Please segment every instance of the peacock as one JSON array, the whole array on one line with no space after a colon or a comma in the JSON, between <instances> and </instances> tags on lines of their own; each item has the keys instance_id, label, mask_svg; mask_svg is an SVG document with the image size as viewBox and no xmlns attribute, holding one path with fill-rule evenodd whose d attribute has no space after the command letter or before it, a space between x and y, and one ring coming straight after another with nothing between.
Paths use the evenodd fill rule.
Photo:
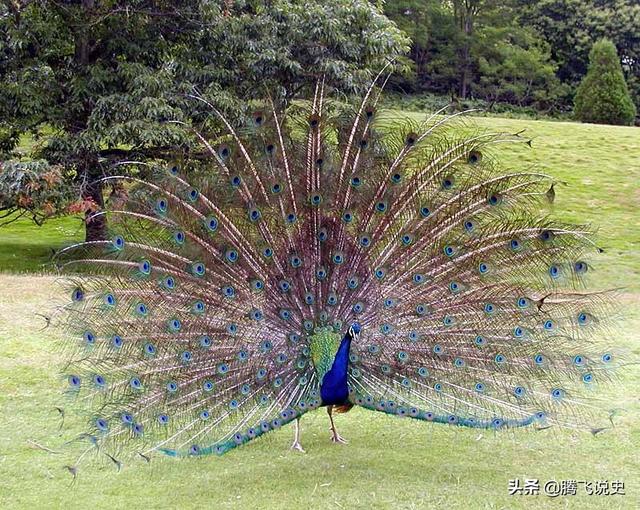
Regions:
<instances>
[{"instance_id":1,"label":"peacock","mask_svg":"<svg viewBox=\"0 0 640 510\"><path fill-rule=\"evenodd\" d=\"M108 215L109 239L69 245L56 258L69 284L61 315L68 358L63 374L65 392L75 397L86 419L86 451L101 451L113 460L127 454L148 459L157 451L173 457L221 455L292 422L294 429L293 449L302 451L299 423L304 414L326 407L333 443L347 443L337 430L333 417L356 406L373 412L452 426L498 430L529 426L587 428L598 408L590 392L598 382L606 381L615 356L594 340L606 333L607 294L586 290L590 254L598 251L591 228L552 219L545 205L554 200L556 180L534 169L501 170L491 148L507 143L532 144L522 133L492 133L476 128L462 112L446 114L443 108L418 123L381 109L382 88L373 83L356 102L338 101L321 79L309 89L308 99L280 108L270 99L254 103L234 122L200 95L193 93L219 131L183 124L200 151L177 151L173 162L122 161L132 171L104 177L104 184L119 184L118 198L94 214Z\"/></svg>"}]
</instances>

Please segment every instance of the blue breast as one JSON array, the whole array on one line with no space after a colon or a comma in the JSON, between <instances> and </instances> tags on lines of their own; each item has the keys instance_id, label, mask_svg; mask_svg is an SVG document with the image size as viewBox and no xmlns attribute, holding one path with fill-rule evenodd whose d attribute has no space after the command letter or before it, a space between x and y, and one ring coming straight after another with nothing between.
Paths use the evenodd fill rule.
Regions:
<instances>
[{"instance_id":1,"label":"blue breast","mask_svg":"<svg viewBox=\"0 0 640 510\"><path fill-rule=\"evenodd\" d=\"M345 335L336 354L332 367L324 376L321 385L321 396L323 405L338 405L346 403L348 399L347 371L349 359L349 353L351 338L347 335Z\"/></svg>"}]
</instances>

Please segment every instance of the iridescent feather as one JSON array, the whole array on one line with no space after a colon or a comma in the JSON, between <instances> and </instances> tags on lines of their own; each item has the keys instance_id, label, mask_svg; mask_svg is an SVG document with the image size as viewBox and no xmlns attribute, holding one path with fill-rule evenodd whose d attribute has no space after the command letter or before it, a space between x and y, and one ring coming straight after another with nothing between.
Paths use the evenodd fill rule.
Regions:
<instances>
[{"instance_id":1,"label":"iridescent feather","mask_svg":"<svg viewBox=\"0 0 640 510\"><path fill-rule=\"evenodd\" d=\"M376 111L380 91L373 86L354 109L348 110L327 98L322 81L308 103L296 104L283 113L268 102L237 128L211 106L211 112L226 132L219 138L193 130L209 158L159 169L148 163L122 162L151 174L150 178L110 177L104 180L125 182L129 198L100 213L108 215L112 239L72 246L57 256L64 271L76 274L63 315L72 350L66 376L68 387L90 413L90 448L97 446L110 454L125 449L147 458L154 450L175 455L222 454L322 406L321 390L349 325L356 322L363 328L348 348L348 399L343 404L426 421L495 429L537 424L579 427L586 423L592 406L584 395L597 381L606 380L613 354L595 351L591 339L604 329L605 296L582 290L589 267L587 256L595 249L589 228L558 222L538 213L553 189L553 178L534 170L498 170L489 148L504 143L527 143L520 134L486 133L469 126L457 115L434 114L421 123L383 117Z\"/></svg>"}]
</instances>

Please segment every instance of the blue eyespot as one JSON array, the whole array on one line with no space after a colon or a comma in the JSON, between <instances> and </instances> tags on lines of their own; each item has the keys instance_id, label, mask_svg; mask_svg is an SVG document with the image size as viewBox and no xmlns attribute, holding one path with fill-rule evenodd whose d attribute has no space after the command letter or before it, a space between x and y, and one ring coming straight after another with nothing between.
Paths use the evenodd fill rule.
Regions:
<instances>
[{"instance_id":1,"label":"blue eyespot","mask_svg":"<svg viewBox=\"0 0 640 510\"><path fill-rule=\"evenodd\" d=\"M486 342L485 338L480 335L477 335L474 340L475 344L479 346L481 346L486 344Z\"/></svg>"},{"instance_id":2,"label":"blue eyespot","mask_svg":"<svg viewBox=\"0 0 640 510\"><path fill-rule=\"evenodd\" d=\"M297 255L292 255L289 260L290 261L290 265L294 268L299 268L302 264L302 259Z\"/></svg>"},{"instance_id":3,"label":"blue eyespot","mask_svg":"<svg viewBox=\"0 0 640 510\"><path fill-rule=\"evenodd\" d=\"M524 309L529 307L530 305L530 301L529 299L524 297L520 297L517 302L517 306L521 309Z\"/></svg>"},{"instance_id":4,"label":"blue eyespot","mask_svg":"<svg viewBox=\"0 0 640 510\"><path fill-rule=\"evenodd\" d=\"M353 312L357 314L362 313L363 309L364 311L364 307L363 303L359 302L358 302L352 307Z\"/></svg>"},{"instance_id":5,"label":"blue eyespot","mask_svg":"<svg viewBox=\"0 0 640 510\"><path fill-rule=\"evenodd\" d=\"M362 180L360 177L356 176L353 176L351 180L351 186L353 186L355 188L359 188L362 184Z\"/></svg>"},{"instance_id":6,"label":"blue eyespot","mask_svg":"<svg viewBox=\"0 0 640 510\"><path fill-rule=\"evenodd\" d=\"M95 334L91 331L85 331L83 334L83 340L88 344L94 344L96 340Z\"/></svg>"},{"instance_id":7,"label":"blue eyespot","mask_svg":"<svg viewBox=\"0 0 640 510\"><path fill-rule=\"evenodd\" d=\"M282 190L282 185L278 183L276 183L272 185L271 190L273 194L279 194Z\"/></svg>"},{"instance_id":8,"label":"blue eyespot","mask_svg":"<svg viewBox=\"0 0 640 510\"><path fill-rule=\"evenodd\" d=\"M142 435L144 430L144 428L143 424L137 423L132 427L134 434L138 435Z\"/></svg>"},{"instance_id":9,"label":"blue eyespot","mask_svg":"<svg viewBox=\"0 0 640 510\"><path fill-rule=\"evenodd\" d=\"M383 279L386 274L386 268L377 268L374 272L375 277L380 280Z\"/></svg>"},{"instance_id":10,"label":"blue eyespot","mask_svg":"<svg viewBox=\"0 0 640 510\"><path fill-rule=\"evenodd\" d=\"M576 274L583 274L587 272L588 271L588 267L587 263L582 261L579 261L574 264L574 270Z\"/></svg>"},{"instance_id":11,"label":"blue eyespot","mask_svg":"<svg viewBox=\"0 0 640 510\"><path fill-rule=\"evenodd\" d=\"M81 386L81 379L79 376L75 375L69 375L68 378L68 382L70 386L77 389Z\"/></svg>"},{"instance_id":12,"label":"blue eyespot","mask_svg":"<svg viewBox=\"0 0 640 510\"><path fill-rule=\"evenodd\" d=\"M234 263L238 260L238 256L239 256L237 251L233 249L228 249L225 253L225 257L228 262Z\"/></svg>"},{"instance_id":13,"label":"blue eyespot","mask_svg":"<svg viewBox=\"0 0 640 510\"><path fill-rule=\"evenodd\" d=\"M545 360L543 355L539 354L538 354L534 357L534 361L537 365L541 365L543 364Z\"/></svg>"},{"instance_id":14,"label":"blue eyespot","mask_svg":"<svg viewBox=\"0 0 640 510\"><path fill-rule=\"evenodd\" d=\"M555 325L553 321L552 320L548 320L544 322L543 326L545 330L549 331L554 329L555 327Z\"/></svg>"},{"instance_id":15,"label":"blue eyespot","mask_svg":"<svg viewBox=\"0 0 640 510\"><path fill-rule=\"evenodd\" d=\"M168 204L166 200L163 198L161 198L156 201L156 211L160 214L164 214L166 213L168 208Z\"/></svg>"},{"instance_id":16,"label":"blue eyespot","mask_svg":"<svg viewBox=\"0 0 640 510\"><path fill-rule=\"evenodd\" d=\"M449 190L453 188L455 181L455 180L452 176L448 176L443 179L442 184L442 188L446 190Z\"/></svg>"},{"instance_id":17,"label":"blue eyespot","mask_svg":"<svg viewBox=\"0 0 640 510\"><path fill-rule=\"evenodd\" d=\"M408 246L412 244L414 240L414 236L411 234L405 234L401 237L401 241L404 246Z\"/></svg>"},{"instance_id":18,"label":"blue eyespot","mask_svg":"<svg viewBox=\"0 0 640 510\"><path fill-rule=\"evenodd\" d=\"M99 418L95 420L96 428L102 432L107 432L108 430L108 425L107 421L101 418Z\"/></svg>"},{"instance_id":19,"label":"blue eyespot","mask_svg":"<svg viewBox=\"0 0 640 510\"><path fill-rule=\"evenodd\" d=\"M192 202L194 202L198 199L199 195L198 191L195 189L193 188L189 190L187 194L187 198Z\"/></svg>"},{"instance_id":20,"label":"blue eyespot","mask_svg":"<svg viewBox=\"0 0 640 510\"><path fill-rule=\"evenodd\" d=\"M114 335L111 339L111 342L114 348L118 349L123 346L123 341L122 337L118 335Z\"/></svg>"},{"instance_id":21,"label":"blue eyespot","mask_svg":"<svg viewBox=\"0 0 640 510\"><path fill-rule=\"evenodd\" d=\"M479 382L477 383L476 383L474 388L476 392L483 393L485 390L485 386L483 383Z\"/></svg>"},{"instance_id":22,"label":"blue eyespot","mask_svg":"<svg viewBox=\"0 0 640 510\"><path fill-rule=\"evenodd\" d=\"M452 257L456 254L456 250L453 246L447 245L443 248L443 250L444 254L448 257Z\"/></svg>"},{"instance_id":23,"label":"blue eyespot","mask_svg":"<svg viewBox=\"0 0 640 510\"><path fill-rule=\"evenodd\" d=\"M436 354L441 354L443 351L443 349L441 345L437 344L433 347L433 352Z\"/></svg>"},{"instance_id":24,"label":"blue eyespot","mask_svg":"<svg viewBox=\"0 0 640 510\"><path fill-rule=\"evenodd\" d=\"M205 225L207 229L211 232L215 232L217 230L219 223L217 218L213 216L209 217L205 220Z\"/></svg>"},{"instance_id":25,"label":"blue eyespot","mask_svg":"<svg viewBox=\"0 0 640 510\"><path fill-rule=\"evenodd\" d=\"M514 388L513 392L516 397L520 397L524 396L526 392L525 388L521 386L518 386Z\"/></svg>"},{"instance_id":26,"label":"blue eyespot","mask_svg":"<svg viewBox=\"0 0 640 510\"><path fill-rule=\"evenodd\" d=\"M291 289L291 284L288 280L282 279L283 280L279 280L278 285L279 290L284 293L289 292Z\"/></svg>"},{"instance_id":27,"label":"blue eyespot","mask_svg":"<svg viewBox=\"0 0 640 510\"><path fill-rule=\"evenodd\" d=\"M420 213L423 218L426 218L430 216L431 212L430 208L427 206L422 206L420 209Z\"/></svg>"},{"instance_id":28,"label":"blue eyespot","mask_svg":"<svg viewBox=\"0 0 640 510\"><path fill-rule=\"evenodd\" d=\"M170 381L172 382L167 383L166 387L167 389L170 393L174 393L176 392L178 388L178 384L174 381Z\"/></svg>"},{"instance_id":29,"label":"blue eyespot","mask_svg":"<svg viewBox=\"0 0 640 510\"><path fill-rule=\"evenodd\" d=\"M148 342L144 345L144 351L146 355L151 356L155 355L157 351L156 352L156 348L152 343Z\"/></svg>"},{"instance_id":30,"label":"blue eyespot","mask_svg":"<svg viewBox=\"0 0 640 510\"><path fill-rule=\"evenodd\" d=\"M499 205L502 201L502 198L500 194L496 193L491 193L493 194L490 194L487 200L490 205L495 206Z\"/></svg>"},{"instance_id":31,"label":"blue eyespot","mask_svg":"<svg viewBox=\"0 0 640 510\"><path fill-rule=\"evenodd\" d=\"M281 319L285 320L289 320L291 317L291 311L287 309L282 309L279 311L279 315Z\"/></svg>"},{"instance_id":32,"label":"blue eyespot","mask_svg":"<svg viewBox=\"0 0 640 510\"><path fill-rule=\"evenodd\" d=\"M147 260L145 259L140 262L138 266L139 271L145 275L146 275L150 274L151 270L151 263Z\"/></svg>"},{"instance_id":33,"label":"blue eyespot","mask_svg":"<svg viewBox=\"0 0 640 510\"><path fill-rule=\"evenodd\" d=\"M504 355L500 354L497 354L494 359L497 364L501 364L505 362L506 361L506 357Z\"/></svg>"},{"instance_id":34,"label":"blue eyespot","mask_svg":"<svg viewBox=\"0 0 640 510\"><path fill-rule=\"evenodd\" d=\"M560 274L560 270L558 266L554 265L550 266L548 271L551 278L555 279L559 278Z\"/></svg>"},{"instance_id":35,"label":"blue eyespot","mask_svg":"<svg viewBox=\"0 0 640 510\"><path fill-rule=\"evenodd\" d=\"M416 284L420 284L427 280L426 279L424 275L420 273L416 273L413 277L413 282Z\"/></svg>"},{"instance_id":36,"label":"blue eyespot","mask_svg":"<svg viewBox=\"0 0 640 510\"><path fill-rule=\"evenodd\" d=\"M428 307L424 304L418 304L416 307L416 313L418 316L422 316L426 314L428 311Z\"/></svg>"},{"instance_id":37,"label":"blue eyespot","mask_svg":"<svg viewBox=\"0 0 640 510\"><path fill-rule=\"evenodd\" d=\"M233 286L228 285L222 288L222 293L224 297L231 299L235 297L235 290Z\"/></svg>"},{"instance_id":38,"label":"blue eyespot","mask_svg":"<svg viewBox=\"0 0 640 510\"><path fill-rule=\"evenodd\" d=\"M258 292L263 290L264 288L264 283L262 280L258 279L255 279L251 280L250 285L252 290Z\"/></svg>"},{"instance_id":39,"label":"blue eyespot","mask_svg":"<svg viewBox=\"0 0 640 510\"><path fill-rule=\"evenodd\" d=\"M211 392L214 388L214 384L212 381L208 380L203 383L203 390L206 392Z\"/></svg>"},{"instance_id":40,"label":"blue eyespot","mask_svg":"<svg viewBox=\"0 0 640 510\"><path fill-rule=\"evenodd\" d=\"M259 209L257 208L253 208L248 211L248 214L250 221L254 222L258 221L261 217L261 213Z\"/></svg>"},{"instance_id":41,"label":"blue eyespot","mask_svg":"<svg viewBox=\"0 0 640 510\"><path fill-rule=\"evenodd\" d=\"M342 252L338 252L334 254L332 259L334 263L338 265L343 263L345 258L343 253Z\"/></svg>"},{"instance_id":42,"label":"blue eyespot","mask_svg":"<svg viewBox=\"0 0 640 510\"><path fill-rule=\"evenodd\" d=\"M375 206L376 211L382 213L386 212L388 207L388 203L385 201L379 201Z\"/></svg>"},{"instance_id":43,"label":"blue eyespot","mask_svg":"<svg viewBox=\"0 0 640 510\"><path fill-rule=\"evenodd\" d=\"M564 392L563 390L559 388L556 388L551 391L551 395L553 399L560 400L564 396Z\"/></svg>"},{"instance_id":44,"label":"blue eyespot","mask_svg":"<svg viewBox=\"0 0 640 510\"><path fill-rule=\"evenodd\" d=\"M272 248L268 247L266 247L262 249L262 253L263 257L270 259L273 255L273 251Z\"/></svg>"},{"instance_id":45,"label":"blue eyespot","mask_svg":"<svg viewBox=\"0 0 640 510\"><path fill-rule=\"evenodd\" d=\"M79 302L83 301L85 295L83 290L80 287L76 288L72 291L72 300L75 302Z\"/></svg>"},{"instance_id":46,"label":"blue eyespot","mask_svg":"<svg viewBox=\"0 0 640 510\"><path fill-rule=\"evenodd\" d=\"M112 242L113 248L119 251L123 249L125 245L125 242L123 237L118 235L113 238Z\"/></svg>"},{"instance_id":47,"label":"blue eyespot","mask_svg":"<svg viewBox=\"0 0 640 510\"><path fill-rule=\"evenodd\" d=\"M287 224L291 224L290 225L295 223L297 219L297 217L294 213L290 213L286 216L285 220Z\"/></svg>"},{"instance_id":48,"label":"blue eyespot","mask_svg":"<svg viewBox=\"0 0 640 510\"><path fill-rule=\"evenodd\" d=\"M321 194L315 194L311 195L309 200L312 205L317 206L321 204L323 199Z\"/></svg>"},{"instance_id":49,"label":"blue eyespot","mask_svg":"<svg viewBox=\"0 0 640 510\"><path fill-rule=\"evenodd\" d=\"M517 239L512 239L510 242L510 249L513 251L520 251L522 248L522 243Z\"/></svg>"},{"instance_id":50,"label":"blue eyespot","mask_svg":"<svg viewBox=\"0 0 640 510\"><path fill-rule=\"evenodd\" d=\"M350 212L345 212L342 217L343 222L347 223L347 224L352 222L353 220L353 214Z\"/></svg>"},{"instance_id":51,"label":"blue eyespot","mask_svg":"<svg viewBox=\"0 0 640 510\"><path fill-rule=\"evenodd\" d=\"M240 187L242 180L241 182L241 177L236 175L231 178L231 185L233 188L237 188Z\"/></svg>"},{"instance_id":52,"label":"blue eyespot","mask_svg":"<svg viewBox=\"0 0 640 510\"><path fill-rule=\"evenodd\" d=\"M605 353L601 358L604 363L608 363L612 361L613 357L610 353Z\"/></svg>"},{"instance_id":53,"label":"blue eyespot","mask_svg":"<svg viewBox=\"0 0 640 510\"><path fill-rule=\"evenodd\" d=\"M195 263L191 266L191 271L194 276L200 277L204 276L205 272L205 267L203 263L199 262Z\"/></svg>"},{"instance_id":54,"label":"blue eyespot","mask_svg":"<svg viewBox=\"0 0 640 510\"><path fill-rule=\"evenodd\" d=\"M478 265L478 272L481 274L487 274L489 271L489 265L483 262Z\"/></svg>"},{"instance_id":55,"label":"blue eyespot","mask_svg":"<svg viewBox=\"0 0 640 510\"><path fill-rule=\"evenodd\" d=\"M203 348L207 348L211 347L212 343L212 341L210 337L206 335L205 335L200 338L200 346Z\"/></svg>"},{"instance_id":56,"label":"blue eyespot","mask_svg":"<svg viewBox=\"0 0 640 510\"><path fill-rule=\"evenodd\" d=\"M322 227L319 231L317 236L320 241L323 242L327 240L328 238L328 232L326 228L324 227Z\"/></svg>"},{"instance_id":57,"label":"blue eyespot","mask_svg":"<svg viewBox=\"0 0 640 510\"><path fill-rule=\"evenodd\" d=\"M160 425L167 425L169 422L169 416L165 414L160 414L157 418L158 421Z\"/></svg>"},{"instance_id":58,"label":"blue eyespot","mask_svg":"<svg viewBox=\"0 0 640 510\"><path fill-rule=\"evenodd\" d=\"M540 239L544 242L548 242L553 240L555 236L554 232L550 230L544 230L539 234Z\"/></svg>"},{"instance_id":59,"label":"blue eyespot","mask_svg":"<svg viewBox=\"0 0 640 510\"><path fill-rule=\"evenodd\" d=\"M391 180L393 184L397 184L401 183L402 179L402 175L401 174L396 172L391 176Z\"/></svg>"},{"instance_id":60,"label":"blue eyespot","mask_svg":"<svg viewBox=\"0 0 640 510\"><path fill-rule=\"evenodd\" d=\"M484 307L484 312L490 315L491 313L492 315L495 311L495 307L494 305L490 303L486 303Z\"/></svg>"}]
</instances>

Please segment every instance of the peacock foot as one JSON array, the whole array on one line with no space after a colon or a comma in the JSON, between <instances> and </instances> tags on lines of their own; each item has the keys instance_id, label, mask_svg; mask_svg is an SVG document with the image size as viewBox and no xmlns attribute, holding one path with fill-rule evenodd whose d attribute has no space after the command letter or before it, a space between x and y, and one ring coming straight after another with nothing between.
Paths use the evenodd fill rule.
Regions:
<instances>
[{"instance_id":1,"label":"peacock foot","mask_svg":"<svg viewBox=\"0 0 640 510\"><path fill-rule=\"evenodd\" d=\"M332 432L331 441L338 444L348 444L348 440L347 440L339 435L336 430L332 430Z\"/></svg>"},{"instance_id":2,"label":"peacock foot","mask_svg":"<svg viewBox=\"0 0 640 510\"><path fill-rule=\"evenodd\" d=\"M292 450L296 450L302 453L306 453L304 449L302 448L301 444L297 441L295 441L292 445L290 449Z\"/></svg>"}]
</instances>

